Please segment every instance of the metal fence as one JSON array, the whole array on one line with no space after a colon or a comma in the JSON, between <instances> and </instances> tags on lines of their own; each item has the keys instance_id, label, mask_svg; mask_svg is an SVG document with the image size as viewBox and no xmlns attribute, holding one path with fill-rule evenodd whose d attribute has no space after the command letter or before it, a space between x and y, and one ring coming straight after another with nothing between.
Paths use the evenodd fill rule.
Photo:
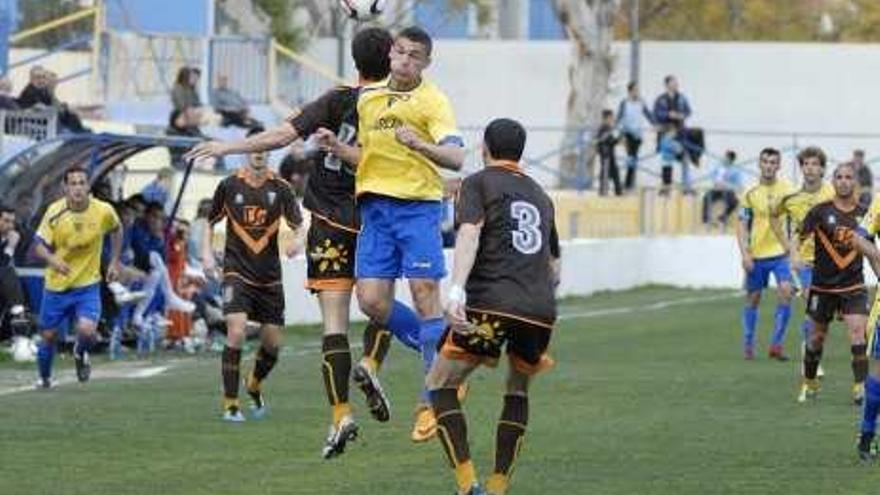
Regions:
<instances>
[{"instance_id":1,"label":"metal fence","mask_svg":"<svg viewBox=\"0 0 880 495\"><path fill-rule=\"evenodd\" d=\"M56 137L58 128L58 112L53 109L47 109L39 110L33 109L31 110L0 110L0 120L3 126L3 132L1 136L18 136L27 138L37 142Z\"/></svg>"},{"instance_id":2,"label":"metal fence","mask_svg":"<svg viewBox=\"0 0 880 495\"><path fill-rule=\"evenodd\" d=\"M270 85L268 80L271 45L271 40L264 38L226 37L215 37L210 40L209 71L209 87L216 88L219 76L227 76L229 87L239 92L245 100L252 104L265 104L270 94Z\"/></svg>"}]
</instances>

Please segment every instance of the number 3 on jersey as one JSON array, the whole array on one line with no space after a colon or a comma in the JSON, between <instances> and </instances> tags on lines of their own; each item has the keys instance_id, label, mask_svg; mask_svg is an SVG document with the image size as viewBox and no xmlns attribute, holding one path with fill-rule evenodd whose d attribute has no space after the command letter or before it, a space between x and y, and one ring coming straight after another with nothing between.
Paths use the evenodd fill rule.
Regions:
<instances>
[{"instance_id":1,"label":"number 3 on jersey","mask_svg":"<svg viewBox=\"0 0 880 495\"><path fill-rule=\"evenodd\" d=\"M512 242L514 247L523 254L534 254L541 250L542 244L541 232L539 228L541 224L541 218L539 210L533 204L523 201L513 201L510 206L512 219L517 222L517 227L512 233Z\"/></svg>"}]
</instances>

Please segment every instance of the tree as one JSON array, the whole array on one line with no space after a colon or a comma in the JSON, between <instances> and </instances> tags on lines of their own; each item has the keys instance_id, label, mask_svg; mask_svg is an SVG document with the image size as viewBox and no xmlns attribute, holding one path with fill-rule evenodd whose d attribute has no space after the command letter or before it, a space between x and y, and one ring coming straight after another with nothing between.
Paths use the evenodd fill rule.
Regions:
<instances>
[{"instance_id":1,"label":"tree","mask_svg":"<svg viewBox=\"0 0 880 495\"><path fill-rule=\"evenodd\" d=\"M608 93L613 61L611 46L614 36L615 15L619 7L619 0L554 0L554 7L570 41L572 53L568 72L569 86L565 131L562 144L563 150L560 161L561 186L566 186L566 179L576 178L588 181L594 154L589 147L585 148L577 144L589 141L590 135L598 126ZM579 163L586 163L587 171L579 171Z\"/></svg>"}]
</instances>

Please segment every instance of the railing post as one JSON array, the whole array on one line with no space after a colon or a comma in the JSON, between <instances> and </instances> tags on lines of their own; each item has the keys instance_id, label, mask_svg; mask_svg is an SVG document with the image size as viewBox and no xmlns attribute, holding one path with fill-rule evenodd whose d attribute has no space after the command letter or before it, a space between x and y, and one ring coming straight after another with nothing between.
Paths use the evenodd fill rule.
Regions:
<instances>
[{"instance_id":1,"label":"railing post","mask_svg":"<svg viewBox=\"0 0 880 495\"><path fill-rule=\"evenodd\" d=\"M276 42L274 38L270 37L267 41L268 56L267 67L267 71L266 98L267 104L271 105L275 99L277 92L277 55Z\"/></svg>"}]
</instances>

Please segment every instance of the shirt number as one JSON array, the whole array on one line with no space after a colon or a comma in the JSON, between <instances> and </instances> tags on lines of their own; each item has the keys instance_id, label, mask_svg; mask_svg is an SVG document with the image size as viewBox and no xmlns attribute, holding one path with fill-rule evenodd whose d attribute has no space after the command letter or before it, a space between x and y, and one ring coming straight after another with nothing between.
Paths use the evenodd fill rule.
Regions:
<instances>
[{"instance_id":1,"label":"shirt number","mask_svg":"<svg viewBox=\"0 0 880 495\"><path fill-rule=\"evenodd\" d=\"M511 203L511 215L513 220L517 222L517 228L512 233L512 239L513 245L517 250L523 254L534 254L541 250L542 244L541 232L539 228L541 224L541 218L539 210L533 205L524 201L515 201Z\"/></svg>"},{"instance_id":2,"label":"shirt number","mask_svg":"<svg viewBox=\"0 0 880 495\"><path fill-rule=\"evenodd\" d=\"M356 129L351 124L343 123L338 131L337 136L338 141L350 145L352 145L355 141L357 133ZM343 169L343 161L335 155L329 153L325 156L324 165L325 169L337 172Z\"/></svg>"}]
</instances>

